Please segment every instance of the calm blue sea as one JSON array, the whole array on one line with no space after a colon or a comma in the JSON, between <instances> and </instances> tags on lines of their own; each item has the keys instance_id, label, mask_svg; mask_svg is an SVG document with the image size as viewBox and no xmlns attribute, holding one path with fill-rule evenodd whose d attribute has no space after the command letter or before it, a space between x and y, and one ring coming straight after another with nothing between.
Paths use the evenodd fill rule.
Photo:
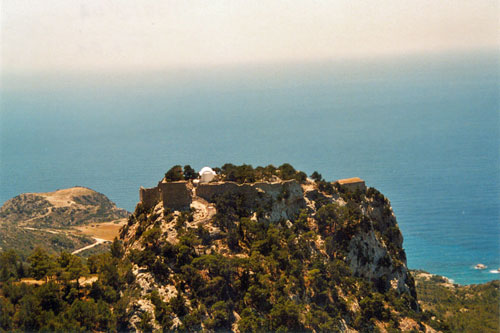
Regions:
<instances>
[{"instance_id":1,"label":"calm blue sea","mask_svg":"<svg viewBox=\"0 0 500 333\"><path fill-rule=\"evenodd\" d=\"M278 65L207 68L139 73L41 73L26 75L2 75L0 102L0 203L23 192L43 192L78 185L86 186L106 194L121 207L132 211L138 199L139 186L153 186L172 165L219 166L227 162L260 165L289 163L309 174L317 169L328 180L358 176L390 198L405 239L404 243L410 268L418 268L446 276L462 284L485 282L500 277L489 271L500 267L500 192L499 56L492 53L448 54L417 57ZM472 269L476 263L486 264L488 269L481 271Z\"/></svg>"}]
</instances>

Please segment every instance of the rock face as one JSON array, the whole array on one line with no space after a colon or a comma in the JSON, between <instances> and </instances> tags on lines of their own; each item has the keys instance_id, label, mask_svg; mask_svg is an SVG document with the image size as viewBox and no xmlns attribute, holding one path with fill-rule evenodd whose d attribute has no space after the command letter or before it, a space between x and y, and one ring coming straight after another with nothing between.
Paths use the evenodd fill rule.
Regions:
<instances>
[{"instance_id":1,"label":"rock face","mask_svg":"<svg viewBox=\"0 0 500 333\"><path fill-rule=\"evenodd\" d=\"M367 191L361 192L359 187L354 188L357 192L350 191L348 187L342 186L347 196L335 194L329 196L314 188L305 191L305 197L310 203L320 201L326 202L343 207L352 206L359 210L360 229L353 233L347 243L344 259L355 276L362 277L376 284L383 289L392 288L401 294L406 292L416 298L415 286L406 264L406 255L402 247L403 238L390 204L389 200L372 187ZM359 196L350 196L356 192ZM309 207L314 206L309 203ZM313 211L318 211L312 208Z\"/></svg>"},{"instance_id":2,"label":"rock face","mask_svg":"<svg viewBox=\"0 0 500 333\"><path fill-rule=\"evenodd\" d=\"M403 297L406 311L418 311L414 281L406 265L406 256L402 247L403 239L389 201L375 189L362 186L349 187L325 182L287 180L283 181L246 183L222 182L205 183L194 186L189 182L161 183L154 189L141 189L141 202L121 233L127 255L133 263L140 296L131 300L132 329L147 311L153 320L153 327L187 328L192 329L248 329L252 320L271 317L280 311L292 312L300 308L305 314L293 319L288 318L288 327L297 330L369 330L374 328L360 319L384 308L393 310L377 315L378 327L383 328L392 311L399 312L387 297L385 301L377 295L387 293L396 297ZM177 313L170 313L167 321L160 322L158 306L164 307L162 302L175 307L181 302L186 309ZM317 309L336 309L337 313L328 327L318 326L311 318L330 315ZM280 328L271 322L257 329L275 330ZM392 322L404 321L409 318L393 317ZM196 313L196 318L186 317L186 313ZM284 303L291 308L283 310Z\"/></svg>"}]
</instances>

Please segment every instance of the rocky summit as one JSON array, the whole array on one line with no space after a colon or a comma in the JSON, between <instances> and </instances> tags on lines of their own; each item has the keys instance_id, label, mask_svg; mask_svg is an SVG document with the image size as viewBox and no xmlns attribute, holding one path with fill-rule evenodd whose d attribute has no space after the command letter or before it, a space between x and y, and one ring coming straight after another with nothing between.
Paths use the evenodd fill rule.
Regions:
<instances>
[{"instance_id":1,"label":"rocky summit","mask_svg":"<svg viewBox=\"0 0 500 333\"><path fill-rule=\"evenodd\" d=\"M316 172L313 179L287 167L246 168L242 166L224 165L211 182L202 183L181 175L171 179L168 173L155 189L141 189L141 200L121 232L125 259L131 266L130 282L122 293L127 298L128 328L142 330L152 329L260 331L341 331L404 330L433 331L422 320L413 279L407 267L402 236L389 201L377 190L356 182L327 182Z\"/></svg>"}]
</instances>

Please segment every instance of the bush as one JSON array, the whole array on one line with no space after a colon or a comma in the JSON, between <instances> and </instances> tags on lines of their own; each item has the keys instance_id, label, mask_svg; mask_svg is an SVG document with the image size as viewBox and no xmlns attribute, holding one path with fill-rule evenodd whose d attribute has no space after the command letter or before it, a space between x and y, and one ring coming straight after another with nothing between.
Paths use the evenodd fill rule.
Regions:
<instances>
[{"instance_id":1,"label":"bush","mask_svg":"<svg viewBox=\"0 0 500 333\"><path fill-rule=\"evenodd\" d=\"M197 178L197 174L195 170L189 165L185 165L184 168L183 176L185 180L195 179Z\"/></svg>"},{"instance_id":2,"label":"bush","mask_svg":"<svg viewBox=\"0 0 500 333\"><path fill-rule=\"evenodd\" d=\"M270 312L270 322L269 329L272 331L282 330L301 331L304 329L301 323L299 318L300 310L299 306L290 300L286 300L282 298L275 304Z\"/></svg>"},{"instance_id":3,"label":"bush","mask_svg":"<svg viewBox=\"0 0 500 333\"><path fill-rule=\"evenodd\" d=\"M175 165L169 170L165 173L165 180L168 182L184 180L184 173L182 167L179 165Z\"/></svg>"},{"instance_id":4,"label":"bush","mask_svg":"<svg viewBox=\"0 0 500 333\"><path fill-rule=\"evenodd\" d=\"M319 182L323 179L321 174L316 171L314 171L311 175L311 177L315 182Z\"/></svg>"},{"instance_id":5,"label":"bush","mask_svg":"<svg viewBox=\"0 0 500 333\"><path fill-rule=\"evenodd\" d=\"M361 312L365 322L368 322L370 319L375 318L379 320L386 321L390 319L390 313L389 309L386 309L384 305L384 296L378 293L375 293L370 296L363 298L360 302Z\"/></svg>"},{"instance_id":6,"label":"bush","mask_svg":"<svg viewBox=\"0 0 500 333\"><path fill-rule=\"evenodd\" d=\"M230 309L227 303L223 301L218 301L211 307L209 312L210 318L204 321L205 327L210 330L218 330L223 329L228 330L231 328L230 313Z\"/></svg>"}]
</instances>

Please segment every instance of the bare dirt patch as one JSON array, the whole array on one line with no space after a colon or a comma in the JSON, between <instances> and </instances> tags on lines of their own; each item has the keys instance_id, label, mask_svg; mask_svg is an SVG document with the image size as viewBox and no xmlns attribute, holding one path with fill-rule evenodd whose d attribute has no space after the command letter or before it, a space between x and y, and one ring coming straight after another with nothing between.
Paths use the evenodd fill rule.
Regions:
<instances>
[{"instance_id":1,"label":"bare dirt patch","mask_svg":"<svg viewBox=\"0 0 500 333\"><path fill-rule=\"evenodd\" d=\"M81 277L78 279L80 285L89 285L98 280L98 276L95 274L90 274L92 275ZM47 280L43 279L42 280L38 280L31 278L21 278L20 281L14 283L19 284L23 283L31 285L41 285L47 283ZM54 277L48 280L49 281L54 281ZM71 282L75 282L77 280L71 280Z\"/></svg>"},{"instance_id":2,"label":"bare dirt patch","mask_svg":"<svg viewBox=\"0 0 500 333\"><path fill-rule=\"evenodd\" d=\"M75 197L87 195L91 195L95 192L87 188L81 187L73 187L73 188L58 190L53 192L41 193L36 194L42 196L54 206L57 207L63 207L68 206L72 204L76 204L72 199Z\"/></svg>"},{"instance_id":3,"label":"bare dirt patch","mask_svg":"<svg viewBox=\"0 0 500 333\"><path fill-rule=\"evenodd\" d=\"M23 283L31 285L41 285L47 282L44 280L38 280L31 278L23 278L17 283Z\"/></svg>"},{"instance_id":4,"label":"bare dirt patch","mask_svg":"<svg viewBox=\"0 0 500 333\"><path fill-rule=\"evenodd\" d=\"M114 237L118 237L120 228L126 223L127 219L119 219L117 223L113 222L100 223L96 223L83 226L75 227L75 228L79 233L108 241L113 241Z\"/></svg>"}]
</instances>

